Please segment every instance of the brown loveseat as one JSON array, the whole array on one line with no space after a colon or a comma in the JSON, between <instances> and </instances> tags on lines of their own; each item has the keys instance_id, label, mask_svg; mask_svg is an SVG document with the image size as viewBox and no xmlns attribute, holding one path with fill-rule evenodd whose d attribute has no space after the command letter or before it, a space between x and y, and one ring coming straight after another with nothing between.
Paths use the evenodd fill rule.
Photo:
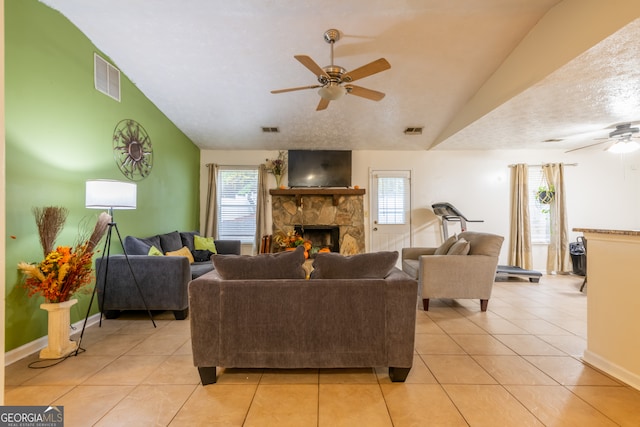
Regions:
<instances>
[{"instance_id":1,"label":"brown loveseat","mask_svg":"<svg viewBox=\"0 0 640 427\"><path fill-rule=\"evenodd\" d=\"M293 252L247 256L216 255L212 257L216 269L190 282L189 293L191 332L194 365L198 367L203 385L217 382L216 367L239 368L311 368L388 367L391 381L404 381L412 365L414 349L417 283L405 273L394 267L398 252L365 254L346 257L336 254L319 254L315 260L311 279L305 279L302 264L304 260L303 250Z\"/></svg>"}]
</instances>

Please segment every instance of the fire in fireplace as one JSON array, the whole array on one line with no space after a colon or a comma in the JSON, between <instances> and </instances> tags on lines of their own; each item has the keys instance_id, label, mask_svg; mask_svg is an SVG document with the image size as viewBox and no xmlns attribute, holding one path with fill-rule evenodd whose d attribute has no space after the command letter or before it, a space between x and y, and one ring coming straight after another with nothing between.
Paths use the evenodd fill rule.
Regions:
<instances>
[{"instance_id":1,"label":"fire in fireplace","mask_svg":"<svg viewBox=\"0 0 640 427\"><path fill-rule=\"evenodd\" d=\"M306 240L310 241L312 246L311 255L323 248L329 248L331 252L340 252L340 226L324 225L295 225L294 228L296 232Z\"/></svg>"}]
</instances>

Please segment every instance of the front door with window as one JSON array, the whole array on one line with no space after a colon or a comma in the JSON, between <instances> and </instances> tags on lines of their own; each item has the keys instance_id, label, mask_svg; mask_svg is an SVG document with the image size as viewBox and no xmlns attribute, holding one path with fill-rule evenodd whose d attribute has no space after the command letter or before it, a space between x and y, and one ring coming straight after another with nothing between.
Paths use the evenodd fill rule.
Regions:
<instances>
[{"instance_id":1,"label":"front door with window","mask_svg":"<svg viewBox=\"0 0 640 427\"><path fill-rule=\"evenodd\" d=\"M370 196L371 206L371 220L370 224L371 230L371 251L397 251L401 253L402 248L411 246L410 198L411 192L411 171L404 171L373 170L371 174L371 192ZM397 264L400 265L400 256Z\"/></svg>"}]
</instances>

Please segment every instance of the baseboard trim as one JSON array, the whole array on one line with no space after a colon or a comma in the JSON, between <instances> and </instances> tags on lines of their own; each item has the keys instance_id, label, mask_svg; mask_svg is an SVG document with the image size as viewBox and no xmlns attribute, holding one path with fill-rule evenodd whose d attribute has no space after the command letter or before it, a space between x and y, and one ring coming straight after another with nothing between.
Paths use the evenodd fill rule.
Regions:
<instances>
[{"instance_id":1,"label":"baseboard trim","mask_svg":"<svg viewBox=\"0 0 640 427\"><path fill-rule=\"evenodd\" d=\"M5 367L33 354L46 347L48 343L47 335L5 353ZM85 320L83 319L71 325L71 336L81 331ZM91 326L99 322L100 318L100 312L87 318L87 327Z\"/></svg>"},{"instance_id":2,"label":"baseboard trim","mask_svg":"<svg viewBox=\"0 0 640 427\"><path fill-rule=\"evenodd\" d=\"M582 360L586 363L608 374L621 381L638 390L640 390L640 375L632 372L606 359L599 355L588 350L585 350Z\"/></svg>"}]
</instances>

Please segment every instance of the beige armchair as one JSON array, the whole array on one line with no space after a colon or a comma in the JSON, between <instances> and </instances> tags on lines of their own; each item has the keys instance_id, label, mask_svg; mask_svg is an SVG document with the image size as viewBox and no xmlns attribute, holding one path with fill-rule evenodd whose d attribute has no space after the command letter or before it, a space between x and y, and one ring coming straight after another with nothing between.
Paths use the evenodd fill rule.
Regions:
<instances>
[{"instance_id":1,"label":"beige armchair","mask_svg":"<svg viewBox=\"0 0 640 427\"><path fill-rule=\"evenodd\" d=\"M500 252L504 237L494 234L466 231L456 236L452 236L440 248L402 248L402 269L418 281L418 293L422 296L424 310L428 312L429 300L435 298L468 299L480 299L481 311L486 311L491 294Z\"/></svg>"}]
</instances>

